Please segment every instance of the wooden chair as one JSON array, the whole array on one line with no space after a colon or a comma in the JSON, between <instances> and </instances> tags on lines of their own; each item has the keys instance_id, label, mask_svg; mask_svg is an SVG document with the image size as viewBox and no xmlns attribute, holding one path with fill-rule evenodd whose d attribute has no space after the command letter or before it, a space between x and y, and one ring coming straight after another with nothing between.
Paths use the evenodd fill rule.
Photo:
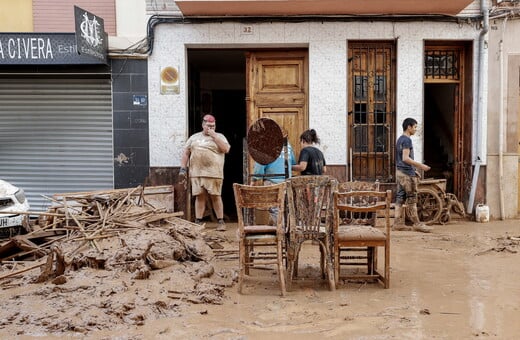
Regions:
<instances>
[{"instance_id":1,"label":"wooden chair","mask_svg":"<svg viewBox=\"0 0 520 340\"><path fill-rule=\"evenodd\" d=\"M249 276L251 268L257 265L265 265L276 264L278 270L281 293L283 297L286 293L285 284L285 267L283 261L283 245L285 241L283 219L285 208L286 182L280 184L265 186L252 186L235 183L233 185L238 221L239 255L239 267L238 290L240 294L242 292L244 277ZM276 225L272 226L264 224L255 224L255 209L266 209L273 207L279 209ZM265 257L252 251L255 246L273 246L274 243L276 250L276 257L269 256Z\"/></svg>"},{"instance_id":2,"label":"wooden chair","mask_svg":"<svg viewBox=\"0 0 520 340\"><path fill-rule=\"evenodd\" d=\"M379 181L373 181L375 182L367 181L347 181L349 182L344 182L338 183L337 187L337 191L339 192L362 191L379 191L380 189L380 185Z\"/></svg>"},{"instance_id":3,"label":"wooden chair","mask_svg":"<svg viewBox=\"0 0 520 340\"><path fill-rule=\"evenodd\" d=\"M342 279L380 280L385 288L389 288L390 280L390 215L390 209L392 194L391 189L385 192L373 191L363 191L335 192L333 202L333 213L334 217L333 230L334 275L337 286ZM367 269L365 273L349 272L348 262L341 262L341 250L350 248L359 248L367 250ZM384 273L378 272L377 257L377 247L384 247ZM382 228L377 225L377 212L384 212L384 224ZM342 264L344 269L342 273Z\"/></svg>"},{"instance_id":4,"label":"wooden chair","mask_svg":"<svg viewBox=\"0 0 520 340\"><path fill-rule=\"evenodd\" d=\"M312 241L320 246L320 265L321 273L323 278L327 277L330 290L335 290L335 285L333 271L331 250L333 245L330 240L332 228L332 194L337 184L336 180L328 176L320 175L314 176L302 176L294 177L288 180L287 194L288 208L289 212L288 217L287 260L287 289L291 289L293 276L297 275L299 253L302 245L306 241Z\"/></svg>"},{"instance_id":5,"label":"wooden chair","mask_svg":"<svg viewBox=\"0 0 520 340\"><path fill-rule=\"evenodd\" d=\"M367 273L370 272L370 267L374 264L377 268L377 247L340 247L338 253L340 269L342 265L349 268L360 268L365 267ZM339 192L362 191L379 191L380 188L379 181L350 181L338 183L337 190ZM375 226L376 221L376 213L370 212L366 212L361 217L359 212L357 218ZM345 212L341 212L339 217L343 218L346 216Z\"/></svg>"}]
</instances>

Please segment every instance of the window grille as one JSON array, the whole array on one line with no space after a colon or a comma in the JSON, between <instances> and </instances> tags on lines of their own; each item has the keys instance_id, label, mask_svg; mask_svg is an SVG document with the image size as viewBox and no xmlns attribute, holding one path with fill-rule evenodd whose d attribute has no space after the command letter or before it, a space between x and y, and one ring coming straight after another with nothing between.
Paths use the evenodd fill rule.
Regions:
<instances>
[{"instance_id":1,"label":"window grille","mask_svg":"<svg viewBox=\"0 0 520 340\"><path fill-rule=\"evenodd\" d=\"M425 57L424 74L426 79L437 79L460 80L460 51L456 49L448 49L444 50L425 50Z\"/></svg>"}]
</instances>

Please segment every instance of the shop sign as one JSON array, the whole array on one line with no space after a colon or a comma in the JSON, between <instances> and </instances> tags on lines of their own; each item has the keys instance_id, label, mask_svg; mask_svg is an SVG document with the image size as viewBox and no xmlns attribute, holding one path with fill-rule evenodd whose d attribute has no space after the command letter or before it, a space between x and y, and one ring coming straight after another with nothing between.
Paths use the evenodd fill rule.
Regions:
<instances>
[{"instance_id":1,"label":"shop sign","mask_svg":"<svg viewBox=\"0 0 520 340\"><path fill-rule=\"evenodd\" d=\"M69 64L103 64L104 62L89 55L78 54L75 35L74 33L0 33L0 65L4 64L31 65L60 64L64 65Z\"/></svg>"},{"instance_id":2,"label":"shop sign","mask_svg":"<svg viewBox=\"0 0 520 340\"><path fill-rule=\"evenodd\" d=\"M104 19L93 14L76 6L74 6L76 40L79 54L86 54L94 57L105 63L107 62L107 41L108 39L107 35L104 31Z\"/></svg>"}]
</instances>

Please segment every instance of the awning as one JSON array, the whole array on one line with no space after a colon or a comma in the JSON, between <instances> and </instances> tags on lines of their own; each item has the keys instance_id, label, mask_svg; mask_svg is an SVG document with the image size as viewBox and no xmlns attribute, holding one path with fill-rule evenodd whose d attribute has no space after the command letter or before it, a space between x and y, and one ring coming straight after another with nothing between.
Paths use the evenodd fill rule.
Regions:
<instances>
[{"instance_id":1,"label":"awning","mask_svg":"<svg viewBox=\"0 0 520 340\"><path fill-rule=\"evenodd\" d=\"M429 15L433 14L440 15L456 15L474 1L470 0L426 0L420 1L412 0L297 0L181 0L175 2L184 16L294 16L317 15Z\"/></svg>"}]
</instances>

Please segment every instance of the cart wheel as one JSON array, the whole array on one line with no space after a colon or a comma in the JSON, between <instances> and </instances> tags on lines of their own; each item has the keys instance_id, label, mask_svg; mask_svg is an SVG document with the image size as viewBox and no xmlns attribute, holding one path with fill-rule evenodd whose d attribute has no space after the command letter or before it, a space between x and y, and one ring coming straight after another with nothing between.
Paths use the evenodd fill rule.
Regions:
<instances>
[{"instance_id":1,"label":"cart wheel","mask_svg":"<svg viewBox=\"0 0 520 340\"><path fill-rule=\"evenodd\" d=\"M433 190L429 188L419 188L417 196L417 206L418 216L420 221L426 224L432 224L438 221L441 215L443 207L442 201L438 194Z\"/></svg>"},{"instance_id":2,"label":"cart wheel","mask_svg":"<svg viewBox=\"0 0 520 340\"><path fill-rule=\"evenodd\" d=\"M440 217L439 220L440 224L444 225L445 224L449 223L451 220L451 216L449 212L443 212Z\"/></svg>"}]
</instances>

